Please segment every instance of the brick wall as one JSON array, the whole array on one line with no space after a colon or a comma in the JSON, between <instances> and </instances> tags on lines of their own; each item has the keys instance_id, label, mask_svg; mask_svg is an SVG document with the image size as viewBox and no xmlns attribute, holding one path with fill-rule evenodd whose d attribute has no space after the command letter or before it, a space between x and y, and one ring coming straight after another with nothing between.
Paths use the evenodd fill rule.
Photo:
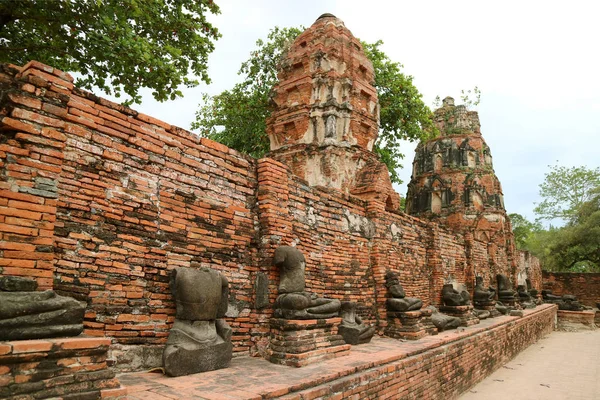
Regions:
<instances>
[{"instance_id":1,"label":"brick wall","mask_svg":"<svg viewBox=\"0 0 600 400\"><path fill-rule=\"evenodd\" d=\"M378 365L364 371L288 395L286 399L292 400L309 399L395 399L399 398L424 399L454 399L499 368L529 346L553 331L557 307L546 305L532 312L527 310L525 317L508 322L501 322L475 333L462 332L458 338L446 339L444 344L421 352L413 351L411 355L383 365Z\"/></svg>"},{"instance_id":2,"label":"brick wall","mask_svg":"<svg viewBox=\"0 0 600 400\"><path fill-rule=\"evenodd\" d=\"M423 298L424 304L439 304L442 285L448 280L471 287L476 274L487 274L493 286L496 269L515 277L512 253L477 240L473 235L454 233L433 222L386 210L380 199L360 198L332 189L312 187L292 173L288 167L270 158L255 160L219 144L73 87L71 76L34 61L21 69L3 66L0 75L0 135L0 275L36 276L41 289L49 288L88 302L85 334L112 337L114 356L131 370L157 365L175 313L168 285L169 271L176 266L192 267L207 266L223 272L230 281L230 305L227 316L233 330L234 352L263 354L268 342L270 307L277 295L278 271L272 266L272 253L278 245L297 245L307 260L307 290L323 296L359 302L359 312L371 323L385 324L385 271L397 271L408 296Z\"/></svg>"},{"instance_id":3,"label":"brick wall","mask_svg":"<svg viewBox=\"0 0 600 400\"><path fill-rule=\"evenodd\" d=\"M589 306L595 307L600 300L600 273L560 273L556 272L542 271L543 289L547 290L551 290L553 294L559 295L570 294L575 295L582 304Z\"/></svg>"},{"instance_id":4,"label":"brick wall","mask_svg":"<svg viewBox=\"0 0 600 400\"><path fill-rule=\"evenodd\" d=\"M0 396L4 399L64 398L93 399L103 398L112 399L123 398L125 391L115 377L115 373L107 365L107 353L110 343L110 339L100 338L68 338L4 342L0 344Z\"/></svg>"}]
</instances>

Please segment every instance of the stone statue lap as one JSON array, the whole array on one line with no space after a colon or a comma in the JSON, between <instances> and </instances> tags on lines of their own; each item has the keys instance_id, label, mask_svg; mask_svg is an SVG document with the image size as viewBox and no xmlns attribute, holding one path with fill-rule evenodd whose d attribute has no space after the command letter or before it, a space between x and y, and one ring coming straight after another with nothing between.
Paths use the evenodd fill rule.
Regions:
<instances>
[{"instance_id":1,"label":"stone statue lap","mask_svg":"<svg viewBox=\"0 0 600 400\"><path fill-rule=\"evenodd\" d=\"M555 295L549 290L542 290L542 295L544 302L548 303L557 304L560 310L567 311L582 311L586 308L577 300L576 296L567 294L562 296Z\"/></svg>"},{"instance_id":2,"label":"stone statue lap","mask_svg":"<svg viewBox=\"0 0 600 400\"><path fill-rule=\"evenodd\" d=\"M310 293L305 291L305 259L303 255L297 248L289 246L282 246L276 249L274 259L274 265L279 268L280 274L279 295L274 304L275 309L274 314L275 318L294 319L324 319L338 316L341 304L339 300L333 299L319 298L316 294Z\"/></svg>"},{"instance_id":3,"label":"stone statue lap","mask_svg":"<svg viewBox=\"0 0 600 400\"><path fill-rule=\"evenodd\" d=\"M460 292L454 289L452 284L445 284L442 289L442 300L445 306L462 306L470 304L470 296L468 292L464 290Z\"/></svg>"},{"instance_id":4,"label":"stone statue lap","mask_svg":"<svg viewBox=\"0 0 600 400\"><path fill-rule=\"evenodd\" d=\"M387 271L385 278L389 297L386 301L388 311L395 311L402 312L415 311L421 309L423 304L420 299L405 296L404 290L399 281L397 272Z\"/></svg>"},{"instance_id":5,"label":"stone statue lap","mask_svg":"<svg viewBox=\"0 0 600 400\"><path fill-rule=\"evenodd\" d=\"M351 302L342 302L340 314L342 318L342 322L338 329L338 333L343 337L345 342L352 345L369 343L375 332L375 328L365 324L356 312L357 303Z\"/></svg>"},{"instance_id":6,"label":"stone statue lap","mask_svg":"<svg viewBox=\"0 0 600 400\"><path fill-rule=\"evenodd\" d=\"M431 320L434 325L440 332L445 330L458 328L460 326L461 322L460 318L447 315L440 313L438 309L433 306L427 307L432 310Z\"/></svg>"},{"instance_id":7,"label":"stone statue lap","mask_svg":"<svg viewBox=\"0 0 600 400\"><path fill-rule=\"evenodd\" d=\"M172 271L170 284L176 305L176 318L169 335L163 355L163 364L167 375L174 376L180 376L223 368L229 365L232 356L231 329L223 318L227 310L228 302L228 280L218 272L208 268L197 269L191 268L176 268Z\"/></svg>"},{"instance_id":8,"label":"stone statue lap","mask_svg":"<svg viewBox=\"0 0 600 400\"><path fill-rule=\"evenodd\" d=\"M30 279L18 277L7 276L0 278L0 341L13 340L36 339L59 337L78 336L83 330L83 321L86 303L78 301L70 297L60 296L51 290L43 291L36 291L37 283Z\"/></svg>"},{"instance_id":9,"label":"stone statue lap","mask_svg":"<svg viewBox=\"0 0 600 400\"><path fill-rule=\"evenodd\" d=\"M482 306L493 305L495 302L495 298L496 292L494 288L490 287L487 289L484 288L483 283L483 277L479 276L476 278L476 282L474 290L473 303L474 301L475 305Z\"/></svg>"}]
</instances>

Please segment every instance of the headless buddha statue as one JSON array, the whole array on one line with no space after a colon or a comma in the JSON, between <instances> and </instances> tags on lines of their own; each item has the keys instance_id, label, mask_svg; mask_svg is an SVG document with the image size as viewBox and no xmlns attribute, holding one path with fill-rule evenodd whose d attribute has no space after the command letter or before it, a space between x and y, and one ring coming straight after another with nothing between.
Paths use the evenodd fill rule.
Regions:
<instances>
[{"instance_id":1,"label":"headless buddha statue","mask_svg":"<svg viewBox=\"0 0 600 400\"><path fill-rule=\"evenodd\" d=\"M493 305L496 292L494 288L490 287L485 289L483 285L483 277L477 275L474 291L473 301L476 305L480 306Z\"/></svg>"},{"instance_id":2,"label":"headless buddha statue","mask_svg":"<svg viewBox=\"0 0 600 400\"><path fill-rule=\"evenodd\" d=\"M207 268L198 269L192 268L176 268L172 271L170 284L176 306L176 318L169 335L163 355L163 363L167 374L171 376L178 376L224 368L228 366L232 356L231 329L223 318L227 310L228 304L228 280L217 271Z\"/></svg>"},{"instance_id":3,"label":"headless buddha statue","mask_svg":"<svg viewBox=\"0 0 600 400\"><path fill-rule=\"evenodd\" d=\"M340 316L342 317L342 321L338 329L339 334L343 337L346 343L354 345L366 343L369 343L375 332L375 328L368 325L364 324L361 318L356 311L357 304L353 302L342 302L341 307Z\"/></svg>"},{"instance_id":4,"label":"headless buddha statue","mask_svg":"<svg viewBox=\"0 0 600 400\"><path fill-rule=\"evenodd\" d=\"M515 300L516 292L512 289L512 285L510 281L506 276L501 274L497 274L498 294L498 299L502 302L510 302Z\"/></svg>"},{"instance_id":5,"label":"headless buddha statue","mask_svg":"<svg viewBox=\"0 0 600 400\"><path fill-rule=\"evenodd\" d=\"M321 319L330 318L338 316L339 311L341 304L339 300L335 299L319 298L316 294L305 291L305 259L303 255L297 248L289 246L282 246L276 249L274 257L274 265L280 269L280 282L278 290L279 294L274 305L275 310L273 315L277 318L294 319Z\"/></svg>"},{"instance_id":6,"label":"headless buddha statue","mask_svg":"<svg viewBox=\"0 0 600 400\"><path fill-rule=\"evenodd\" d=\"M405 296L405 293L399 281L397 272L387 271L385 278L389 297L386 301L388 311L396 311L403 312L419 310L423 304L420 299Z\"/></svg>"},{"instance_id":7,"label":"headless buddha statue","mask_svg":"<svg viewBox=\"0 0 600 400\"><path fill-rule=\"evenodd\" d=\"M465 290L459 292L454 288L452 284L445 284L442 289L442 299L445 306L462 306L470 304L470 297L469 293Z\"/></svg>"}]
</instances>

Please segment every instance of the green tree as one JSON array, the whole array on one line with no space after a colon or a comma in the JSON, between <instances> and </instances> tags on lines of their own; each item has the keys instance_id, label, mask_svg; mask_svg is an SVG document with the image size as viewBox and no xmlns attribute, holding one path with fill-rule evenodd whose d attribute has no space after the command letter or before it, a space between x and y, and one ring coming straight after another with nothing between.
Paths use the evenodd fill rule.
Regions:
<instances>
[{"instance_id":1,"label":"green tree","mask_svg":"<svg viewBox=\"0 0 600 400\"><path fill-rule=\"evenodd\" d=\"M600 271L600 168L590 169L586 167L574 167L570 168L554 166L546 176L544 183L540 185L540 192L544 200L535 210L541 219L550 220L556 218L562 218L566 223L563 227L558 228L550 226L549 230L537 229L526 240L526 248L539 258L544 269L556 271L587 272Z\"/></svg>"},{"instance_id":2,"label":"green tree","mask_svg":"<svg viewBox=\"0 0 600 400\"><path fill-rule=\"evenodd\" d=\"M576 221L581 206L592 199L594 195L594 191L600 186L600 168L590 169L584 166L576 167L550 166L551 171L545 175L545 180L540 186L540 195L543 201L536 206L534 211L538 216L538 220L546 220L561 219L567 222L572 222Z\"/></svg>"},{"instance_id":3,"label":"green tree","mask_svg":"<svg viewBox=\"0 0 600 400\"><path fill-rule=\"evenodd\" d=\"M542 230L542 226L538 223L533 223L528 220L523 216L519 214L515 213L511 213L509 216L512 226L516 244L518 249L525 250L530 250L529 242L532 238L534 234Z\"/></svg>"},{"instance_id":4,"label":"green tree","mask_svg":"<svg viewBox=\"0 0 600 400\"><path fill-rule=\"evenodd\" d=\"M206 18L207 12L218 14L220 8L211 0L1 0L0 5L0 61L22 65L31 60L36 60L65 71L81 73L83 77L76 82L78 86L91 90L95 86L119 98L123 92L131 97L130 102L140 102L139 88L145 87L153 90L152 94L157 100L162 101L182 96L180 85L191 87L198 85L198 80L187 77L191 73L208 83L207 64L208 55L215 49L213 41L221 37L218 31Z\"/></svg>"},{"instance_id":5,"label":"green tree","mask_svg":"<svg viewBox=\"0 0 600 400\"><path fill-rule=\"evenodd\" d=\"M564 227L559 230L548 247L548 253L549 265L560 270L567 270L577 272L591 272L600 271L600 185L591 193L591 199L582 204L578 210L577 217Z\"/></svg>"},{"instance_id":6,"label":"green tree","mask_svg":"<svg viewBox=\"0 0 600 400\"><path fill-rule=\"evenodd\" d=\"M261 157L269 151L269 140L266 134L266 119L270 114L269 104L271 90L277 82L277 66L283 54L296 37L302 32L305 28L283 28L275 27L269 33L266 41L259 39L256 43L258 49L252 52L250 58L242 64L238 74L243 76L244 80L236 85L230 90L226 90L215 96L203 95L203 100L196 114L196 121L192 123L192 129L200 129L200 134L257 158Z\"/></svg>"},{"instance_id":7,"label":"green tree","mask_svg":"<svg viewBox=\"0 0 600 400\"><path fill-rule=\"evenodd\" d=\"M270 94L273 87L277 82L277 68L283 55L297 36L302 32L304 28L281 28L275 27L268 33L267 41L257 40L257 50L252 52L250 58L242 64L239 74L243 76L243 81L232 88L214 96L205 95L196 116L196 120L192 125L192 129L199 129L201 134L228 146L256 157L263 156L269 149L269 142L265 132L265 121L270 113ZM388 167L393 182L401 183L396 171L403 156L400 150L401 140L423 140L435 135L436 131L431 120L431 111L423 102L420 94L412 82L413 77L401 73L402 65L391 60L380 48L383 42L379 41L373 44L363 43L364 51L373 64L375 72L375 84L380 102L380 135L373 148Z\"/></svg>"}]
</instances>

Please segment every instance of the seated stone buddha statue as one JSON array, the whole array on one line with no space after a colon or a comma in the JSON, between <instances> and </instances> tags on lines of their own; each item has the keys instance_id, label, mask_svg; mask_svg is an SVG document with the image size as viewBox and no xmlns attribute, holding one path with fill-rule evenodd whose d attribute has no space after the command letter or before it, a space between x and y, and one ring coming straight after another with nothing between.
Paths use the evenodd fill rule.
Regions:
<instances>
[{"instance_id":1,"label":"seated stone buddha statue","mask_svg":"<svg viewBox=\"0 0 600 400\"><path fill-rule=\"evenodd\" d=\"M473 302L479 306L494 305L496 292L494 288L490 287L486 289L483 284L483 277L477 275L474 291Z\"/></svg>"},{"instance_id":2,"label":"seated stone buddha statue","mask_svg":"<svg viewBox=\"0 0 600 400\"><path fill-rule=\"evenodd\" d=\"M397 272L388 271L385 276L388 293L388 297L386 301L388 311L394 311L403 312L419 310L423 305L422 301L419 299L406 296L402 286L399 281Z\"/></svg>"},{"instance_id":3,"label":"seated stone buddha statue","mask_svg":"<svg viewBox=\"0 0 600 400\"><path fill-rule=\"evenodd\" d=\"M444 285L442 289L442 301L445 306L462 306L470 304L470 297L469 293L465 290L459 292L455 289L451 283Z\"/></svg>"},{"instance_id":4,"label":"seated stone buddha statue","mask_svg":"<svg viewBox=\"0 0 600 400\"><path fill-rule=\"evenodd\" d=\"M276 249L274 257L274 265L280 269L280 281L278 289L279 295L276 300L274 306L274 318L297 319L321 319L330 318L338 316L341 304L339 300L335 299L320 298L316 294L305 291L305 259L303 255L297 248L289 246L282 246Z\"/></svg>"}]
</instances>

